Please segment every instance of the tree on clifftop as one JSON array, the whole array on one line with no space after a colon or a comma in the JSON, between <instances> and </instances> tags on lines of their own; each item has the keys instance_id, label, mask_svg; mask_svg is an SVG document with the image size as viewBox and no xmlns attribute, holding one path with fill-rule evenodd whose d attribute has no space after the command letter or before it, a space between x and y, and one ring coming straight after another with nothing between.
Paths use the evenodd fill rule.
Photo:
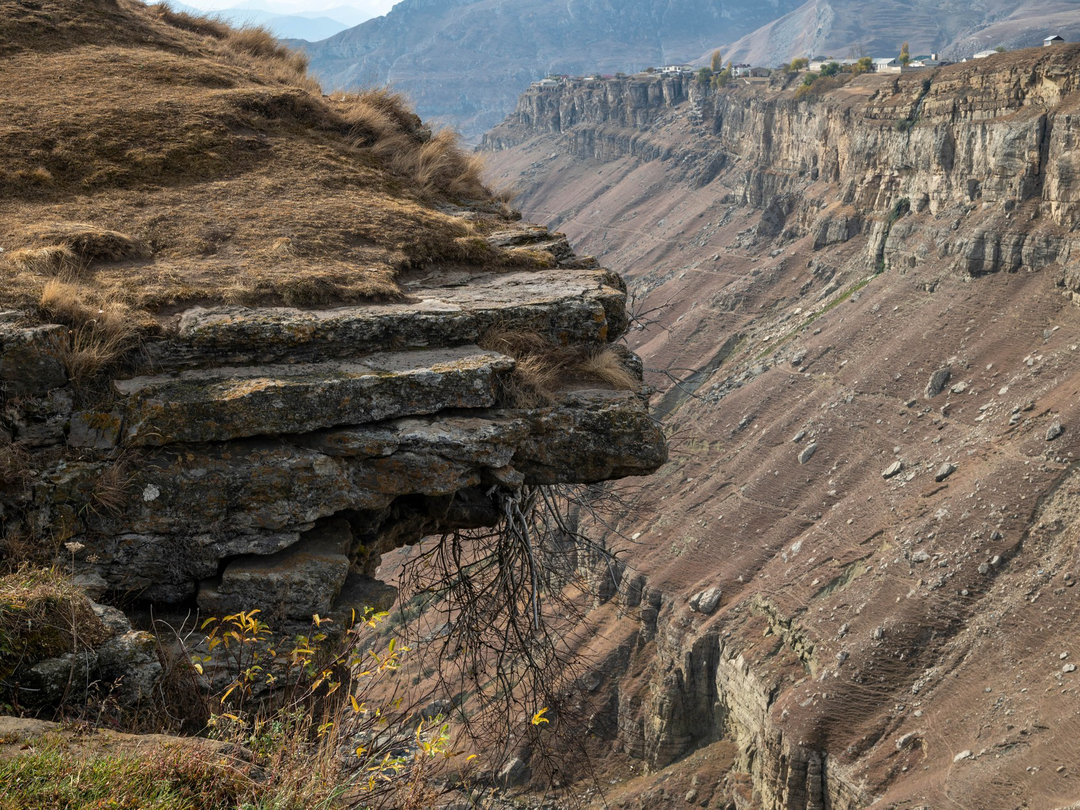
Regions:
<instances>
[{"instance_id":1,"label":"tree on clifftop","mask_svg":"<svg viewBox=\"0 0 1080 810\"><path fill-rule=\"evenodd\" d=\"M711 58L711 62L710 66L713 73L719 73L722 68L721 50L717 49L713 51Z\"/></svg>"},{"instance_id":2,"label":"tree on clifftop","mask_svg":"<svg viewBox=\"0 0 1080 810\"><path fill-rule=\"evenodd\" d=\"M873 67L873 62L871 57L861 57L855 65L851 66L850 72L854 75L870 72Z\"/></svg>"},{"instance_id":3,"label":"tree on clifftop","mask_svg":"<svg viewBox=\"0 0 1080 810\"><path fill-rule=\"evenodd\" d=\"M899 61L906 66L911 60L908 41L904 41L901 46Z\"/></svg>"}]
</instances>

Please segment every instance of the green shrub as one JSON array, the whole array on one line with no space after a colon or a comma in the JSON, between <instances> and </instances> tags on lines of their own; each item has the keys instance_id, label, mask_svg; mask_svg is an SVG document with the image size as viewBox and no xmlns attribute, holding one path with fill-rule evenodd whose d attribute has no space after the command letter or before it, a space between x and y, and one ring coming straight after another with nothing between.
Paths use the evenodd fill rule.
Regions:
<instances>
[{"instance_id":1,"label":"green shrub","mask_svg":"<svg viewBox=\"0 0 1080 810\"><path fill-rule=\"evenodd\" d=\"M0 784L5 785L0 807L4 810L69 810L99 808L111 810L194 810L225 810L240 807L256 786L240 762L219 763L194 748L178 747L171 751L158 751L148 755L128 754L108 754L76 755L60 742L47 740L30 752L0 761ZM282 810L304 810L301 803L274 805Z\"/></svg>"}]
</instances>

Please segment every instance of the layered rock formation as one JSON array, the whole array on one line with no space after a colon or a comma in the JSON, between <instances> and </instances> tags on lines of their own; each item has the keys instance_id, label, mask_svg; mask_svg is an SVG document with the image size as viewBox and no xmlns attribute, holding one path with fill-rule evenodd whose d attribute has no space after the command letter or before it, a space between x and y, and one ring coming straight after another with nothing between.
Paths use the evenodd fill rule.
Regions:
<instances>
[{"instance_id":1,"label":"layered rock formation","mask_svg":"<svg viewBox=\"0 0 1080 810\"><path fill-rule=\"evenodd\" d=\"M494 524L499 493L537 484L586 483L648 472L664 460L664 444L640 396L581 380L561 395L557 405L519 408L502 393L516 366L512 357L478 348L474 343L495 325L542 334L555 344L598 352L625 331L624 293L618 276L571 261L566 268L482 276L434 272L408 286L411 303L301 310L288 308L198 307L181 314L176 332L145 347L153 372L112 381L113 396L92 409L74 409L61 376L43 373L67 336L64 328L8 326L0 365L12 370L9 378L35 384L39 397L9 398L5 419L15 442L34 446L36 476L7 510L12 531L24 523L81 544L79 573L102 591L175 605L192 596L208 612L233 612L257 606L300 620L331 612L340 592L388 608L394 591L371 581L382 553L440 530ZM544 243L535 230L521 232L529 244Z\"/></svg>"},{"instance_id":2,"label":"layered rock formation","mask_svg":"<svg viewBox=\"0 0 1080 810\"><path fill-rule=\"evenodd\" d=\"M1080 50L1018 52L919 75L860 77L796 100L793 86L746 83L714 94L685 79L629 79L524 95L515 114L486 138L495 173L522 188L525 214L558 224L578 245L627 272L641 327L630 334L677 443L671 460L615 527L628 544L627 567L612 601L627 617L609 624L594 653L596 726L651 772L617 797L621 806L720 806L785 808L1062 806L1080 795L1080 776L1073 774L1077 635L1075 518L1080 312L1077 308L1073 113ZM713 613L700 609L711 588L722 594Z\"/></svg>"},{"instance_id":3,"label":"layered rock formation","mask_svg":"<svg viewBox=\"0 0 1080 810\"><path fill-rule=\"evenodd\" d=\"M0 50L6 59L0 97L12 116L0 146L0 694L5 705L30 706L20 690L34 690L44 712L81 695L66 687L121 675L133 686L154 680L155 640L124 625L106 605L227 615L258 608L276 630L332 614L336 620L393 603L396 590L374 578L383 553L445 530L496 526L523 489L645 474L663 463L667 450L642 394L640 363L615 343L629 326L621 277L575 255L562 235L526 225L483 184L476 162L425 126L397 97L381 92L331 98L305 73L304 60L269 36L133 0L42 0L0 7ZM542 386L523 374L524 358L548 369ZM72 615L63 633L39 616ZM94 604L71 588L69 571ZM608 377L587 367L602 360Z\"/></svg>"}]
</instances>

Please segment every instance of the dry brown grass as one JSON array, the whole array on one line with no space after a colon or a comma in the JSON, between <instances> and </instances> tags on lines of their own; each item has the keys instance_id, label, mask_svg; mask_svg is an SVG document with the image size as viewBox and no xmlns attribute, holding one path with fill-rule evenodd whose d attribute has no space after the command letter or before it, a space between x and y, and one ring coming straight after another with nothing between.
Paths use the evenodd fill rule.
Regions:
<instances>
[{"instance_id":1,"label":"dry brown grass","mask_svg":"<svg viewBox=\"0 0 1080 810\"><path fill-rule=\"evenodd\" d=\"M461 148L457 134L447 128L432 134L409 108L403 96L388 91L368 89L353 93L337 93L330 97L346 128L347 135L358 148L366 148L393 172L411 179L422 189L442 192L461 197L494 198L483 183L484 162L479 155L467 153Z\"/></svg>"},{"instance_id":2,"label":"dry brown grass","mask_svg":"<svg viewBox=\"0 0 1080 810\"><path fill-rule=\"evenodd\" d=\"M286 237L282 237L277 239L271 244L267 250L268 255L281 259L289 259L294 258L298 255L298 251L292 239Z\"/></svg>"},{"instance_id":3,"label":"dry brown grass","mask_svg":"<svg viewBox=\"0 0 1080 810\"><path fill-rule=\"evenodd\" d=\"M88 264L95 262L118 262L133 259L147 258L150 254L148 247L139 240L120 232L82 223L51 222L35 225L27 230L26 236L49 246L41 249L65 248L80 262Z\"/></svg>"},{"instance_id":4,"label":"dry brown grass","mask_svg":"<svg viewBox=\"0 0 1080 810\"><path fill-rule=\"evenodd\" d=\"M133 474L127 461L122 458L113 462L102 471L95 482L91 495L91 508L98 512L103 512L115 516L120 515L127 504L133 480Z\"/></svg>"},{"instance_id":5,"label":"dry brown grass","mask_svg":"<svg viewBox=\"0 0 1080 810\"><path fill-rule=\"evenodd\" d=\"M578 357L577 353L554 345L538 332L497 326L488 330L477 343L481 348L513 357L516 362L513 376L505 383L505 398L516 407L531 408L552 404L557 398L556 392L568 369Z\"/></svg>"},{"instance_id":6,"label":"dry brown grass","mask_svg":"<svg viewBox=\"0 0 1080 810\"><path fill-rule=\"evenodd\" d=\"M185 12L175 10L164 4L153 4L152 9L163 22L176 28L202 36L223 40L228 37L232 29L221 20L209 15L195 15Z\"/></svg>"},{"instance_id":7,"label":"dry brown grass","mask_svg":"<svg viewBox=\"0 0 1080 810\"><path fill-rule=\"evenodd\" d=\"M481 348L513 357L516 362L514 374L506 384L505 397L517 407L531 408L549 405L557 401L560 390L583 384L596 383L618 390L634 390L641 384L625 366L618 351L611 347L592 350L554 345L542 334L532 331L496 326L486 332L478 342Z\"/></svg>"},{"instance_id":8,"label":"dry brown grass","mask_svg":"<svg viewBox=\"0 0 1080 810\"><path fill-rule=\"evenodd\" d=\"M495 218L502 209L481 183L479 159L462 151L451 133L430 133L398 95L375 90L326 98L303 70L305 60L257 29L234 30L220 22L130 0L72 3L67 0L39 0L0 15L0 97L8 133L0 145L0 306L33 309L50 277L75 278L106 296L122 298L133 309L168 314L189 304L235 301L251 304L323 305L400 297L399 273L435 262L501 267L528 264L527 258L490 248L475 224L436 210L446 200L476 199ZM66 245L75 260L58 253Z\"/></svg>"},{"instance_id":9,"label":"dry brown grass","mask_svg":"<svg viewBox=\"0 0 1080 810\"><path fill-rule=\"evenodd\" d=\"M77 256L67 245L49 245L44 247L32 248L25 248L14 251L8 256L8 261L21 272L44 276L52 276L73 271L77 266Z\"/></svg>"},{"instance_id":10,"label":"dry brown grass","mask_svg":"<svg viewBox=\"0 0 1080 810\"><path fill-rule=\"evenodd\" d=\"M634 390L639 387L640 381L627 369L620 354L614 349L609 346L592 353L578 365L577 370L585 377L599 380L618 390Z\"/></svg>"},{"instance_id":11,"label":"dry brown grass","mask_svg":"<svg viewBox=\"0 0 1080 810\"><path fill-rule=\"evenodd\" d=\"M78 386L84 384L116 361L137 344L142 325L129 306L111 295L106 295L82 285L50 278L43 287L39 307L48 320L65 324L71 328L71 342L65 349L61 358L73 383Z\"/></svg>"},{"instance_id":12,"label":"dry brown grass","mask_svg":"<svg viewBox=\"0 0 1080 810\"><path fill-rule=\"evenodd\" d=\"M110 634L92 609L86 596L65 576L54 570L24 567L0 578L0 677L6 678L16 666L27 666L36 661L80 649L85 645L99 646Z\"/></svg>"}]
</instances>

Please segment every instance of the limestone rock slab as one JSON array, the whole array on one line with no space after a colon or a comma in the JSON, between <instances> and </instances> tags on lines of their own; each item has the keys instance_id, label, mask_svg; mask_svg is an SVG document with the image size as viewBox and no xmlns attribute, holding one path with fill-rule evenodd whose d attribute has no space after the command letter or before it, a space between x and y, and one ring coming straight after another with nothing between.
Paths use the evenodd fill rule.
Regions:
<instances>
[{"instance_id":1,"label":"limestone rock slab","mask_svg":"<svg viewBox=\"0 0 1080 810\"><path fill-rule=\"evenodd\" d=\"M181 318L177 335L148 345L149 358L159 367L251 363L307 362L350 357L392 349L454 346L475 342L491 327L509 322L514 328L540 332L558 343L569 345L604 345L626 330L625 289L620 278L610 271L587 269L554 269L542 272L436 274L404 284L411 301L311 310L283 307L252 308L237 306L190 309Z\"/></svg>"},{"instance_id":2,"label":"limestone rock slab","mask_svg":"<svg viewBox=\"0 0 1080 810\"><path fill-rule=\"evenodd\" d=\"M197 601L204 612L218 616L259 608L269 613L279 613L287 618L308 622L315 613L328 617L349 573L349 554L352 538L347 522L339 520L312 531L292 547L268 556L244 556L228 564L219 581L202 583Z\"/></svg>"},{"instance_id":3,"label":"limestone rock slab","mask_svg":"<svg viewBox=\"0 0 1080 810\"><path fill-rule=\"evenodd\" d=\"M528 414L530 434L520 445L513 458L513 466L523 473L527 484L592 483L610 479L652 473L667 460L667 445L659 426L651 419L646 402L636 393L589 390L570 394L555 407Z\"/></svg>"},{"instance_id":4,"label":"limestone rock slab","mask_svg":"<svg viewBox=\"0 0 1080 810\"><path fill-rule=\"evenodd\" d=\"M332 361L323 363L245 367L225 367L114 381L115 391L126 398L123 443L129 446L164 445L180 442L218 441L256 435L301 433L337 425L357 425L401 416L432 413L448 408L482 408L494 405L497 376L513 370L513 359L472 346L456 348L372 355L361 361Z\"/></svg>"}]
</instances>

